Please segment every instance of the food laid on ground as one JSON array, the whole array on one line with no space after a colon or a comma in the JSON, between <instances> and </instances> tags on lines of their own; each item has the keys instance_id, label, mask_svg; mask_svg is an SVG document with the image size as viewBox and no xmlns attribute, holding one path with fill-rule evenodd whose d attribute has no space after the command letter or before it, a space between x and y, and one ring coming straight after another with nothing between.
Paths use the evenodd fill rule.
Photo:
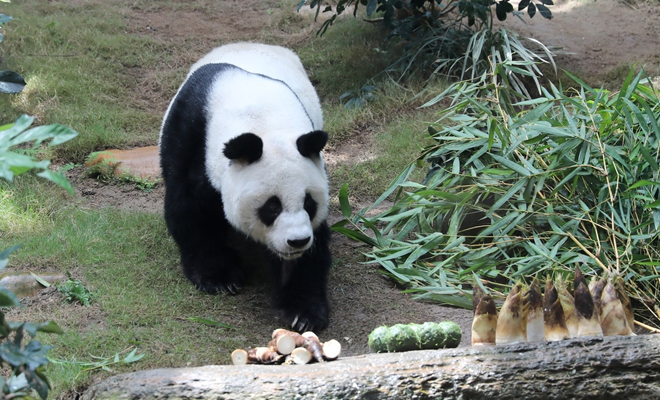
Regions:
<instances>
[{"instance_id":1,"label":"food laid on ground","mask_svg":"<svg viewBox=\"0 0 660 400\"><path fill-rule=\"evenodd\" d=\"M595 336L633 335L634 322L631 303L625 291L623 279L617 276L595 278L588 284L580 268L576 267L571 293L568 287L571 283L558 276L554 281L548 276L545 286L545 294L541 294L539 282L535 278L527 291L520 282L514 285L498 313L491 296L476 284L473 290L474 317L472 328L472 346L539 341L543 340L550 341L564 340L572 337Z\"/></svg>"},{"instance_id":2,"label":"food laid on ground","mask_svg":"<svg viewBox=\"0 0 660 400\"><path fill-rule=\"evenodd\" d=\"M552 280L548 279L545 286L544 307L544 317L545 335L544 339L547 341L555 341L570 338L570 333L566 324L566 320L561 302L559 298L558 292Z\"/></svg>"},{"instance_id":3,"label":"food laid on ground","mask_svg":"<svg viewBox=\"0 0 660 400\"><path fill-rule=\"evenodd\" d=\"M312 332L304 332L303 334L283 329L275 329L272 334L272 339L266 347L257 347L249 350L237 349L230 355L233 365L258 364L306 364L312 361L321 362L336 360L339 356L341 351L341 345L338 341L333 339L326 342L321 342L317 335Z\"/></svg>"},{"instance_id":4,"label":"food laid on ground","mask_svg":"<svg viewBox=\"0 0 660 400\"><path fill-rule=\"evenodd\" d=\"M472 334L471 341L473 346L495 345L497 323L498 319L498 315L495 303L493 299L490 295L484 293L480 286L475 285L473 289L473 294L474 314L472 326Z\"/></svg>"},{"instance_id":5,"label":"food laid on ground","mask_svg":"<svg viewBox=\"0 0 660 400\"><path fill-rule=\"evenodd\" d=\"M462 332L459 326L455 323L451 321L444 321L439 323L431 322L426 322L423 324L397 324L390 327L382 326L375 328L370 334L368 338L368 343L371 350L377 353L386 352L400 352L414 350L452 348L457 347L461 340Z\"/></svg>"},{"instance_id":6,"label":"food laid on ground","mask_svg":"<svg viewBox=\"0 0 660 400\"><path fill-rule=\"evenodd\" d=\"M505 344L522 342L526 341L527 316L529 303L528 298L524 296L522 289L522 285L519 283L514 285L501 308L498 318L496 332L496 344Z\"/></svg>"},{"instance_id":7,"label":"food laid on ground","mask_svg":"<svg viewBox=\"0 0 660 400\"><path fill-rule=\"evenodd\" d=\"M543 316L544 309L543 306L543 298L538 279L534 278L534 279L527 292L527 296L529 302L526 331L527 333L527 341L532 342L543 341L545 336L545 330Z\"/></svg>"}]
</instances>

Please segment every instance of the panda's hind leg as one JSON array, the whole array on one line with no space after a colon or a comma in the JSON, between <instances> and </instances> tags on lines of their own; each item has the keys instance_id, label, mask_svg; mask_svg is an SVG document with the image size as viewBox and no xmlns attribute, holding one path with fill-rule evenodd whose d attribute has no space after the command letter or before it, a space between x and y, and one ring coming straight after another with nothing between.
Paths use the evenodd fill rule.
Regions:
<instances>
[{"instance_id":1,"label":"panda's hind leg","mask_svg":"<svg viewBox=\"0 0 660 400\"><path fill-rule=\"evenodd\" d=\"M276 288L274 295L274 306L279 313L280 320L288 327L299 332L308 331L319 331L325 329L329 323L329 306L326 293L327 276L332 261L329 249L330 230L324 222L315 232L313 246L300 257L294 260L282 260L274 256L271 263L276 280L275 284Z\"/></svg>"}]
</instances>

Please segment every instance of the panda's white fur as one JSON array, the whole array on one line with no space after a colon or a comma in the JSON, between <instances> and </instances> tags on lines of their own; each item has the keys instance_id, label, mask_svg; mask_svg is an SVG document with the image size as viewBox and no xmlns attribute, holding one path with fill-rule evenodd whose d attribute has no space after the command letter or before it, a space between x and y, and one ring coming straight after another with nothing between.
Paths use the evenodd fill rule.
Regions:
<instances>
[{"instance_id":1,"label":"panda's white fur","mask_svg":"<svg viewBox=\"0 0 660 400\"><path fill-rule=\"evenodd\" d=\"M328 321L325 291L326 276L331 260L328 249L329 233L326 222L328 211L328 186L325 166L321 150L328 136L322 131L323 119L319 99L298 57L288 49L263 44L237 43L216 48L192 66L186 80L169 106L160 132L161 166L166 186L165 216L170 232L178 244L186 274L199 288L210 292L233 291L240 283L236 257L224 243L213 241L226 239L226 223L253 240L266 246L281 262L274 261L273 268L280 285L300 285L297 280L308 281L309 290L294 294L285 286L275 291L275 306L280 308L284 319L298 323L298 328L325 327ZM258 159L227 158L229 143L250 134L257 135L262 145ZM272 222L266 224L259 211L274 196L281 202L281 210ZM309 152L302 150L298 141L301 137L318 134L325 138ZM307 208L307 198L313 199L313 213ZM219 211L227 222L216 216Z\"/></svg>"},{"instance_id":2,"label":"panda's white fur","mask_svg":"<svg viewBox=\"0 0 660 400\"><path fill-rule=\"evenodd\" d=\"M206 159L206 170L213 186L222 193L225 214L229 222L238 230L285 258L295 257L312 245L312 240L303 248L291 248L286 241L311 237L313 229L326 219L328 210L328 192L326 171L322 156L314 159L304 157L296 150L295 143L300 134L323 129L323 117L318 97L297 55L290 50L282 47L255 43L233 43L215 49L191 66L187 79L203 65L226 63L242 69L224 73L210 88L207 108L212 111L207 130L215 134L207 136ZM225 142L246 132L254 133L264 141L264 153L258 165L237 166L232 164L223 154ZM254 211L272 195L279 195L284 207L283 213L271 227L264 226ZM318 205L317 216L310 222L301 204L306 192L310 193Z\"/></svg>"},{"instance_id":3,"label":"panda's white fur","mask_svg":"<svg viewBox=\"0 0 660 400\"><path fill-rule=\"evenodd\" d=\"M313 123L315 131L323 129L323 119L321 106L316 92L308 78L303 66L298 56L291 50L278 46L242 42L224 45L213 50L193 65L190 70L188 77L201 66L212 63L226 63L231 64L251 73L263 75L286 83L300 99Z\"/></svg>"}]
</instances>

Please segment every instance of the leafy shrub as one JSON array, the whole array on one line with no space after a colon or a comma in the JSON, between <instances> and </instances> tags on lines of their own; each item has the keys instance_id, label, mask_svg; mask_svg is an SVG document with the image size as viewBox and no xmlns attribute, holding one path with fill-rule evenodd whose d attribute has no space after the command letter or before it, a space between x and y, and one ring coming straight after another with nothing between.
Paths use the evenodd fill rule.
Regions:
<instances>
[{"instance_id":1,"label":"leafy shrub","mask_svg":"<svg viewBox=\"0 0 660 400\"><path fill-rule=\"evenodd\" d=\"M0 126L0 179L11 182L15 176L33 170L40 170L37 175L53 182L73 194L73 189L65 177L60 173L49 169L50 161L46 160L39 160L35 158L36 151L43 142L50 140L49 146L54 146L73 139L79 134L65 125L55 124L28 129L34 120L33 117L23 115L15 122L11 124ZM26 152L24 145L33 141L32 152Z\"/></svg>"},{"instance_id":2,"label":"leafy shrub","mask_svg":"<svg viewBox=\"0 0 660 400\"><path fill-rule=\"evenodd\" d=\"M11 376L6 380L0 377L0 386L3 398L11 399L18 398L30 398L28 391L34 388L42 399L46 399L50 386L44 372L44 366L49 363L46 354L51 346L45 346L35 339L37 332L62 334L62 330L52 321L38 324L23 322L9 322L5 320L4 312L0 311L0 366L7 364L11 370ZM7 289L0 287L0 307L21 306L14 293ZM0 253L0 271L8 264L8 256L20 246L15 246ZM27 344L23 344L26 332L31 339Z\"/></svg>"},{"instance_id":3,"label":"leafy shrub","mask_svg":"<svg viewBox=\"0 0 660 400\"><path fill-rule=\"evenodd\" d=\"M400 39L404 45L404 54L388 69L398 71L403 74L413 71L427 70L433 66L436 72L456 74L456 67L460 67L454 61L463 58L474 33L493 30L493 5L495 10L495 16L500 20L505 20L510 13L520 17L525 9L529 18L535 17L537 11L545 18L552 19L552 14L546 5L553 5L553 0L541 0L537 2L526 0L519 2L517 12L508 0L338 0L333 15L322 24L318 34L323 34L335 21L337 17L352 6L354 17L362 5L365 9L367 17L381 16L379 20L388 31L387 40ZM310 0L309 7L316 10L316 18L323 7L323 12L333 12L331 6L322 6L321 0ZM469 56L484 61L490 54L473 51L478 48L473 46ZM482 47L489 50L492 46L503 44L496 40L492 40ZM309 0L301 0L298 9L307 4ZM462 76L467 72L464 68L458 75ZM496 35L491 35L489 39L498 39Z\"/></svg>"},{"instance_id":4,"label":"leafy shrub","mask_svg":"<svg viewBox=\"0 0 660 400\"><path fill-rule=\"evenodd\" d=\"M72 303L77 302L85 306L89 306L92 299L93 299L94 295L90 290L86 288L82 282L76 279L73 279L71 275L67 272L68 279L61 283L57 283L56 286L58 292L62 294L68 302Z\"/></svg>"},{"instance_id":5,"label":"leafy shrub","mask_svg":"<svg viewBox=\"0 0 660 400\"><path fill-rule=\"evenodd\" d=\"M44 346L34 338L38 332L51 333L63 333L53 321L39 324L24 322L6 322L4 313L0 310L0 366L6 362L11 369L11 376L6 380L0 377L0 382L3 398L30 398L28 391L34 388L42 399L46 398L50 387L43 368L48 362L46 355L51 346ZM48 169L50 162L46 160L38 160L34 158L36 151L28 152L20 148L29 142L34 142L33 149L35 150L45 141L50 140L50 146L68 141L78 134L69 128L61 125L50 125L27 129L33 121L32 117L22 116L14 123L0 127L0 178L10 182L16 176L34 169L41 170L36 174L43 178L50 180L71 192L74 190L64 176ZM20 306L14 293L5 288L0 288L0 307ZM0 271L7 265L9 255L20 246L15 246L0 253ZM24 345L25 333L33 340Z\"/></svg>"},{"instance_id":6,"label":"leafy shrub","mask_svg":"<svg viewBox=\"0 0 660 400\"><path fill-rule=\"evenodd\" d=\"M606 272L622 276L629 282L633 296L649 305L658 295L656 281L660 273L660 98L641 74L630 73L619 92L591 88L573 76L579 88L567 94L553 85L535 99L520 100L497 63L491 73L474 82L458 82L426 105L432 105L447 97L453 100L445 115L428 129L437 144L426 149L417 161L404 170L374 205L351 216L345 189L340 193L343 212L347 219L333 226L335 230L373 246L367 257L384 268L388 274L408 287L420 297L471 308L467 286L480 278L508 288L511 281L541 274L567 273L578 263L586 274ZM422 183L408 181L408 177L416 164L430 163L430 170ZM388 210L374 217L366 217L368 212L395 192L395 204Z\"/></svg>"}]
</instances>

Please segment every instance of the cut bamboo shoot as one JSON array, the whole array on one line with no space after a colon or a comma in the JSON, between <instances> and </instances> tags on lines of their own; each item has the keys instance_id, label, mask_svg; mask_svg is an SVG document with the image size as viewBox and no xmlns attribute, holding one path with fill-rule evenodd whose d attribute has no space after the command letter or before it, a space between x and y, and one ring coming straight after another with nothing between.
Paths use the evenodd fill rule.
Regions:
<instances>
[{"instance_id":1,"label":"cut bamboo shoot","mask_svg":"<svg viewBox=\"0 0 660 400\"><path fill-rule=\"evenodd\" d=\"M497 322L496 333L496 344L509 344L527 341L526 340L527 315L529 304L527 299L523 297L522 290L522 285L518 282L511 290L500 311Z\"/></svg>"},{"instance_id":2,"label":"cut bamboo shoot","mask_svg":"<svg viewBox=\"0 0 660 400\"><path fill-rule=\"evenodd\" d=\"M528 342L544 341L545 335L545 329L543 317L543 300L538 280L535 278L527 292L527 296L529 299L529 309L527 319L526 337Z\"/></svg>"},{"instance_id":3,"label":"cut bamboo shoot","mask_svg":"<svg viewBox=\"0 0 660 400\"><path fill-rule=\"evenodd\" d=\"M271 341L268 346L275 349L282 355L287 355L291 353L296 347L296 343L295 338L289 335L283 334L272 340Z\"/></svg>"},{"instance_id":4,"label":"cut bamboo shoot","mask_svg":"<svg viewBox=\"0 0 660 400\"><path fill-rule=\"evenodd\" d=\"M574 297L575 301L575 308L577 312L578 328L577 336L603 336L603 332L600 323L600 316L595 311L594 303L590 293L586 285L583 281L579 281Z\"/></svg>"},{"instance_id":5,"label":"cut bamboo shoot","mask_svg":"<svg viewBox=\"0 0 660 400\"><path fill-rule=\"evenodd\" d=\"M318 362L324 362L323 353L323 349L320 342L318 337L312 332L306 332L301 335L306 339L302 347L309 351L313 358Z\"/></svg>"},{"instance_id":6,"label":"cut bamboo shoot","mask_svg":"<svg viewBox=\"0 0 660 400\"><path fill-rule=\"evenodd\" d=\"M562 305L561 305L556 288L552 280L548 277L545 287L544 308L545 341L554 341L563 340L569 338L570 334L566 326L565 318Z\"/></svg>"},{"instance_id":7,"label":"cut bamboo shoot","mask_svg":"<svg viewBox=\"0 0 660 400\"><path fill-rule=\"evenodd\" d=\"M290 354L290 358L295 364L302 365L306 364L310 362L312 358L312 354L306 349L302 347L297 347L299 348L294 349L292 353Z\"/></svg>"},{"instance_id":8,"label":"cut bamboo shoot","mask_svg":"<svg viewBox=\"0 0 660 400\"><path fill-rule=\"evenodd\" d=\"M575 309L575 302L573 296L568 291L563 280L560 278L556 280L555 287L557 291L558 297L562 307L565 320L565 324L569 332L571 337L577 337L578 331L578 325L577 312Z\"/></svg>"},{"instance_id":9,"label":"cut bamboo shoot","mask_svg":"<svg viewBox=\"0 0 660 400\"><path fill-rule=\"evenodd\" d=\"M629 325L623 305L614 286L611 282L608 282L603 291L601 300L602 308L602 317L601 326L604 336L625 335L634 335L633 329Z\"/></svg>"},{"instance_id":10,"label":"cut bamboo shoot","mask_svg":"<svg viewBox=\"0 0 660 400\"><path fill-rule=\"evenodd\" d=\"M244 365L248 363L248 352L242 349L237 349L232 352L231 357L232 363L235 365Z\"/></svg>"},{"instance_id":11,"label":"cut bamboo shoot","mask_svg":"<svg viewBox=\"0 0 660 400\"><path fill-rule=\"evenodd\" d=\"M490 295L483 295L475 308L474 316L472 326L472 336L471 341L473 346L496 345L496 336L498 316L496 307L494 301Z\"/></svg>"},{"instance_id":12,"label":"cut bamboo shoot","mask_svg":"<svg viewBox=\"0 0 660 400\"><path fill-rule=\"evenodd\" d=\"M323 343L322 347L323 351L323 355L326 360L334 360L338 358L341 352L341 344L337 340L333 339Z\"/></svg>"}]
</instances>

